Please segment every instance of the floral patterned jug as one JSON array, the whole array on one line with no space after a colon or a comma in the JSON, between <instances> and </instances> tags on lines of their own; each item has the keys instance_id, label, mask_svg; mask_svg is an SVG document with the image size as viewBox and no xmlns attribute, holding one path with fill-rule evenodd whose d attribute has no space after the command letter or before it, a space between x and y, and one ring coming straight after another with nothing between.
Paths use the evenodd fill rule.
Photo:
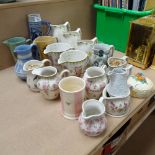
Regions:
<instances>
[{"instance_id":1,"label":"floral patterned jug","mask_svg":"<svg viewBox=\"0 0 155 155\"><path fill-rule=\"evenodd\" d=\"M101 95L104 88L107 83L107 79L105 73L105 71L106 65L105 65L101 67L97 67L95 66L87 68L86 73L85 71L84 77L83 77L86 82L86 96L88 99L92 99L92 98L96 99L100 99L99 98Z\"/></svg>"},{"instance_id":2,"label":"floral patterned jug","mask_svg":"<svg viewBox=\"0 0 155 155\"><path fill-rule=\"evenodd\" d=\"M79 118L79 122L80 128L86 135L91 136L97 136L103 133L107 127L107 121L104 115L105 111L105 107L104 104L103 104L97 100L93 99L89 99L91 100L86 100L88 101L83 102L82 107L82 112Z\"/></svg>"},{"instance_id":3,"label":"floral patterned jug","mask_svg":"<svg viewBox=\"0 0 155 155\"><path fill-rule=\"evenodd\" d=\"M63 77L65 73L69 74L69 70L64 70L59 74L61 75L57 75L57 69L55 67L49 66L45 66L47 67L38 68L33 70L32 73L32 74L40 76L39 77L39 79L37 83L37 87L38 87L40 91L43 95L45 99L49 99L50 100L55 99L59 97L59 89L58 84L59 82Z\"/></svg>"}]
</instances>

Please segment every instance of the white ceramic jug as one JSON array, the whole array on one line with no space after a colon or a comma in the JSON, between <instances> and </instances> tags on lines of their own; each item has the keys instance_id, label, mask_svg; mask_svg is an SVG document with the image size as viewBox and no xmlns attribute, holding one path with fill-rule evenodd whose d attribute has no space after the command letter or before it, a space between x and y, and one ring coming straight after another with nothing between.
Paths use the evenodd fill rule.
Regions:
<instances>
[{"instance_id":1,"label":"white ceramic jug","mask_svg":"<svg viewBox=\"0 0 155 155\"><path fill-rule=\"evenodd\" d=\"M47 59L45 59L41 61L37 60L31 60L25 63L23 67L23 70L26 72L27 78L26 77L28 88L29 86L30 90L37 92L39 92L39 89L37 87L38 77L37 75L33 75L32 72L34 69L39 68L44 66L48 66L51 65L51 61Z\"/></svg>"},{"instance_id":2,"label":"white ceramic jug","mask_svg":"<svg viewBox=\"0 0 155 155\"><path fill-rule=\"evenodd\" d=\"M57 73L57 69L55 67L49 66L45 66L47 67L37 68L39 69L34 69L32 72L32 74L39 76L39 79L37 83L37 87L38 87L40 91L43 95L45 99L49 99L50 100L55 99L59 97L59 89L58 85L60 80L64 77L65 73L69 74L69 70L63 70L60 74L59 76Z\"/></svg>"},{"instance_id":3,"label":"white ceramic jug","mask_svg":"<svg viewBox=\"0 0 155 155\"><path fill-rule=\"evenodd\" d=\"M131 70L133 66L131 65L125 68L116 68L111 71L107 72L109 73L107 74L110 80L109 84L107 86L107 91L111 97L112 96L118 97L127 96L129 94L130 90L130 89L127 83L128 78L131 72Z\"/></svg>"},{"instance_id":4,"label":"white ceramic jug","mask_svg":"<svg viewBox=\"0 0 155 155\"><path fill-rule=\"evenodd\" d=\"M107 122L104 116L105 110L104 104L101 103L97 100L92 99L90 100L86 100L82 105L82 112L79 118L80 129L87 135L90 136L97 136L103 133L103 132L106 128L107 126Z\"/></svg>"},{"instance_id":5,"label":"white ceramic jug","mask_svg":"<svg viewBox=\"0 0 155 155\"><path fill-rule=\"evenodd\" d=\"M67 32L71 30L70 28L70 24L67 20L64 24L55 25L51 24L52 33L49 35L51 35L57 38L58 40L58 42L62 42L63 33Z\"/></svg>"},{"instance_id":6,"label":"white ceramic jug","mask_svg":"<svg viewBox=\"0 0 155 155\"><path fill-rule=\"evenodd\" d=\"M107 80L105 72L106 65L105 65L101 67L99 67L93 66L86 69L86 72L84 74L83 80L84 79L86 83L86 97L89 99L93 99L91 98L97 99L101 96L102 92L105 87L107 83Z\"/></svg>"}]
</instances>

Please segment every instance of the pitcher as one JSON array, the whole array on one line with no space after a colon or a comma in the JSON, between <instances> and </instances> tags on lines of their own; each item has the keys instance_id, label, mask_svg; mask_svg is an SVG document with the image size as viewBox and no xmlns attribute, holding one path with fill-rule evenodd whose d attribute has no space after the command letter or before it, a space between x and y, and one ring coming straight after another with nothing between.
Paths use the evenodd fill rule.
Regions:
<instances>
[{"instance_id":1,"label":"pitcher","mask_svg":"<svg viewBox=\"0 0 155 155\"><path fill-rule=\"evenodd\" d=\"M88 40L81 40L77 42L77 49L82 51L86 53L87 55L88 53L89 61L88 65L91 66L93 64L94 58L93 48L94 46L98 41L97 37L92 38L94 39Z\"/></svg>"},{"instance_id":2,"label":"pitcher","mask_svg":"<svg viewBox=\"0 0 155 155\"><path fill-rule=\"evenodd\" d=\"M16 53L17 57L17 61L15 65L15 69L16 75L20 78L24 80L26 80L26 73L23 69L23 67L24 63L25 63L30 60L34 59L38 59L39 57L38 50L37 46L33 44L29 45L23 44L25 45L20 45L15 48L14 52Z\"/></svg>"},{"instance_id":3,"label":"pitcher","mask_svg":"<svg viewBox=\"0 0 155 155\"><path fill-rule=\"evenodd\" d=\"M69 70L63 70L58 76L57 71L57 69L55 67L49 66L45 66L47 67L37 68L39 69L34 69L32 72L32 74L39 76L39 79L37 83L37 86L41 93L44 97L46 99L51 100L55 99L59 97L59 89L58 85L60 80L62 79L65 74L65 73L69 74Z\"/></svg>"},{"instance_id":4,"label":"pitcher","mask_svg":"<svg viewBox=\"0 0 155 155\"><path fill-rule=\"evenodd\" d=\"M105 87L107 83L107 80L105 72L106 65L105 65L101 67L97 67L95 66L87 68L86 72L84 73L84 77L83 77L86 82L86 97L89 99L93 98L95 99L99 99L100 95L101 97L102 92Z\"/></svg>"},{"instance_id":5,"label":"pitcher","mask_svg":"<svg viewBox=\"0 0 155 155\"><path fill-rule=\"evenodd\" d=\"M129 94L130 90L130 89L127 83L128 78L131 72L133 66L131 65L130 65L126 68L116 68L111 71L108 72L108 76L110 80L109 84L107 86L107 92L108 92L110 96L118 97L121 96L121 97L123 96L127 96Z\"/></svg>"},{"instance_id":6,"label":"pitcher","mask_svg":"<svg viewBox=\"0 0 155 155\"><path fill-rule=\"evenodd\" d=\"M51 65L51 61L47 59L45 59L41 61L37 60L32 60L28 61L24 64L23 69L26 73L27 77L26 79L27 85L30 89L31 90L35 92L39 92L39 89L37 87L38 77L37 75L33 75L32 72L34 69L39 68L44 66L48 66Z\"/></svg>"},{"instance_id":7,"label":"pitcher","mask_svg":"<svg viewBox=\"0 0 155 155\"><path fill-rule=\"evenodd\" d=\"M72 31L64 32L61 41L62 39L62 43L63 42L69 43L72 47L76 48L77 46L77 42L81 40L82 35L81 30L82 29L78 28L74 31Z\"/></svg>"},{"instance_id":8,"label":"pitcher","mask_svg":"<svg viewBox=\"0 0 155 155\"><path fill-rule=\"evenodd\" d=\"M40 59L41 60L48 58L46 57L48 56L44 54L44 51L47 45L54 43L58 42L57 41L57 38L56 37L48 36L40 36L36 38L33 42L33 43L37 45L39 49Z\"/></svg>"},{"instance_id":9,"label":"pitcher","mask_svg":"<svg viewBox=\"0 0 155 155\"><path fill-rule=\"evenodd\" d=\"M103 132L107 127L107 121L104 115L105 111L105 107L104 104L103 104L97 100L93 99L89 100L86 100L82 105L82 112L79 118L79 122L80 128L86 135L91 136L97 136L103 133Z\"/></svg>"},{"instance_id":10,"label":"pitcher","mask_svg":"<svg viewBox=\"0 0 155 155\"><path fill-rule=\"evenodd\" d=\"M27 39L23 37L12 37L14 38L10 38L8 39L3 41L3 45L4 44L9 47L11 54L15 62L17 61L14 51L15 47L19 45L25 44L31 42L31 40L29 39Z\"/></svg>"},{"instance_id":11,"label":"pitcher","mask_svg":"<svg viewBox=\"0 0 155 155\"><path fill-rule=\"evenodd\" d=\"M58 42L62 42L63 33L67 32L71 30L70 28L70 24L67 20L64 24L55 25L51 24L52 34L51 35L57 38L58 38Z\"/></svg>"}]
</instances>

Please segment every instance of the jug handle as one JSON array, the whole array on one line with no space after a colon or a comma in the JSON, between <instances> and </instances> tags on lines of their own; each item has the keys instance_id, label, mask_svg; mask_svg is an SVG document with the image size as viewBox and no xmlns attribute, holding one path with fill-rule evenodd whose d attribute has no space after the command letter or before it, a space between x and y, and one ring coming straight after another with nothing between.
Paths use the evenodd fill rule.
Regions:
<instances>
[{"instance_id":1,"label":"jug handle","mask_svg":"<svg viewBox=\"0 0 155 155\"><path fill-rule=\"evenodd\" d=\"M29 46L31 46L32 56L34 59L39 60L40 56L39 58L39 51L38 46L34 43L33 43Z\"/></svg>"},{"instance_id":2,"label":"jug handle","mask_svg":"<svg viewBox=\"0 0 155 155\"><path fill-rule=\"evenodd\" d=\"M126 72L127 70L129 74L127 75L130 76L132 71L133 65L128 65L130 66L126 67Z\"/></svg>"},{"instance_id":3,"label":"jug handle","mask_svg":"<svg viewBox=\"0 0 155 155\"><path fill-rule=\"evenodd\" d=\"M67 28L67 31L70 31L71 29L70 24L67 20L64 24Z\"/></svg>"},{"instance_id":4,"label":"jug handle","mask_svg":"<svg viewBox=\"0 0 155 155\"><path fill-rule=\"evenodd\" d=\"M42 67L47 66L51 66L52 63L51 62L49 59L46 59L42 60Z\"/></svg>"},{"instance_id":5,"label":"jug handle","mask_svg":"<svg viewBox=\"0 0 155 155\"><path fill-rule=\"evenodd\" d=\"M66 69L62 71L61 72L59 76L61 80L63 77L66 77L70 75L70 71L67 69ZM66 74L68 75L65 75Z\"/></svg>"}]
</instances>

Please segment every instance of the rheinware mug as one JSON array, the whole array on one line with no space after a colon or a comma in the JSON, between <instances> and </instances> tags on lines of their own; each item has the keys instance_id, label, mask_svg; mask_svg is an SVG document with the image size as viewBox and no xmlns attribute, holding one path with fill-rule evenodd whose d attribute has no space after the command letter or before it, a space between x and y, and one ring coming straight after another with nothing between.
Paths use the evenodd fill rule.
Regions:
<instances>
[{"instance_id":1,"label":"rheinware mug","mask_svg":"<svg viewBox=\"0 0 155 155\"><path fill-rule=\"evenodd\" d=\"M65 118L70 119L78 119L79 116L82 110L82 103L84 102L85 92L85 85L86 85L84 80L78 77L74 76L68 76L70 77L63 78L59 83L60 95L61 99L61 103L62 113Z\"/></svg>"}]
</instances>

